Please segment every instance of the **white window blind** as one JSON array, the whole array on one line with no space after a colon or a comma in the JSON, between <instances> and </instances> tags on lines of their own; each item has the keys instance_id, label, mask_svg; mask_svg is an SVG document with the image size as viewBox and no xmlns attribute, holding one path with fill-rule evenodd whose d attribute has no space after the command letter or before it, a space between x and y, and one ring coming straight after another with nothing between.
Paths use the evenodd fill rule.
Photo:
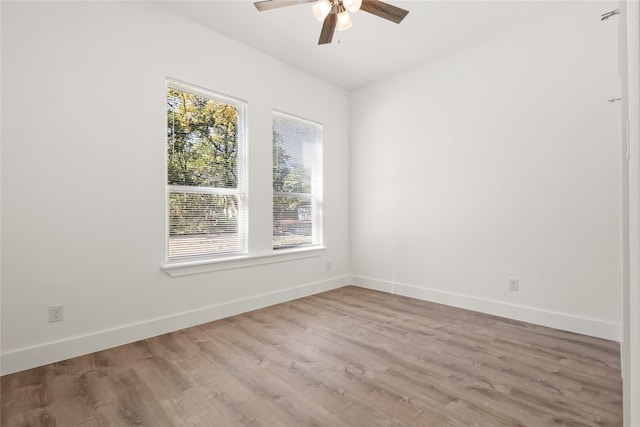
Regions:
<instances>
[{"instance_id":1,"label":"white window blind","mask_svg":"<svg viewBox=\"0 0 640 427\"><path fill-rule=\"evenodd\" d=\"M171 79L167 84L167 187L168 221L167 258L173 260L217 256L245 254L247 250L247 202L246 191L247 165L245 129L246 103Z\"/></svg>"},{"instance_id":2,"label":"white window blind","mask_svg":"<svg viewBox=\"0 0 640 427\"><path fill-rule=\"evenodd\" d=\"M274 112L273 117L273 249L292 248L311 245L318 245L322 243L322 128L319 124L280 112Z\"/></svg>"}]
</instances>

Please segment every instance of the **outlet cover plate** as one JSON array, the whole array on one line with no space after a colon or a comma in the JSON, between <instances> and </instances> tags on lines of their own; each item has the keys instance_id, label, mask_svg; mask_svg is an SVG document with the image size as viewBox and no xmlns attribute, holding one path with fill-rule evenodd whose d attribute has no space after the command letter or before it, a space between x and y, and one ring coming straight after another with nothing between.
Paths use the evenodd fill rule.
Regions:
<instances>
[{"instance_id":1,"label":"outlet cover plate","mask_svg":"<svg viewBox=\"0 0 640 427\"><path fill-rule=\"evenodd\" d=\"M55 305L49 307L49 323L58 322L62 321L63 319L64 312L63 307L63 305Z\"/></svg>"}]
</instances>

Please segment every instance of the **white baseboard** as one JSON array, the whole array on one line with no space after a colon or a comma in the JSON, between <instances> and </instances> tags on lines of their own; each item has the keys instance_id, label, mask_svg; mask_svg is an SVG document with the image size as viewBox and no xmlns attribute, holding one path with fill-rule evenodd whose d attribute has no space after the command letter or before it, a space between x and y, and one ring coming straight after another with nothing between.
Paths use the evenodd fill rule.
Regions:
<instances>
[{"instance_id":1,"label":"white baseboard","mask_svg":"<svg viewBox=\"0 0 640 427\"><path fill-rule=\"evenodd\" d=\"M359 276L351 276L352 284L356 286L452 306L530 323L553 328L620 342L621 338L621 327L614 323L531 307L516 305L504 302L486 299L443 291Z\"/></svg>"},{"instance_id":2,"label":"white baseboard","mask_svg":"<svg viewBox=\"0 0 640 427\"><path fill-rule=\"evenodd\" d=\"M344 276L267 293L187 312L81 336L79 336L4 353L0 356L1 376L125 344L209 322L314 294L342 287L349 284L365 288L443 304L559 329L616 341L621 341L621 332L618 324L530 307L513 304L382 280L358 276Z\"/></svg>"},{"instance_id":3,"label":"white baseboard","mask_svg":"<svg viewBox=\"0 0 640 427\"><path fill-rule=\"evenodd\" d=\"M100 331L87 335L74 337L1 354L1 375L8 374L87 354L201 324L299 298L342 287L349 284L349 275L323 281L306 284L299 286L267 293L187 312L177 314L112 329Z\"/></svg>"}]
</instances>

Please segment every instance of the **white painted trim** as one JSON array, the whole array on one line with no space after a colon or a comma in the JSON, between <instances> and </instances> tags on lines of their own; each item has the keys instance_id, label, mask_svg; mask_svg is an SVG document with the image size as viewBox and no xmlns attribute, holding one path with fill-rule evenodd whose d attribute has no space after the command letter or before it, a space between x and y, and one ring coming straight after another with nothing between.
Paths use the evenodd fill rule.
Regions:
<instances>
[{"instance_id":1,"label":"white painted trim","mask_svg":"<svg viewBox=\"0 0 640 427\"><path fill-rule=\"evenodd\" d=\"M366 277L352 276L352 284L356 286L452 306L507 318L553 328L616 341L620 341L621 337L620 326L614 323L531 307L518 305L466 295L432 289Z\"/></svg>"},{"instance_id":2,"label":"white painted trim","mask_svg":"<svg viewBox=\"0 0 640 427\"><path fill-rule=\"evenodd\" d=\"M350 284L365 288L453 306L554 328L612 340L620 341L620 327L613 323L535 308L425 288L383 280L359 276L342 276L320 282L316 282L215 305L199 309L94 333L7 352L2 354L0 364L2 370L0 374L4 375L129 343L262 308L272 305L339 288Z\"/></svg>"},{"instance_id":3,"label":"white painted trim","mask_svg":"<svg viewBox=\"0 0 640 427\"><path fill-rule=\"evenodd\" d=\"M195 260L179 262L167 262L162 267L165 272L172 277L178 277L187 275L242 268L308 258L320 256L324 254L325 250L325 246L312 245L298 248L274 250L272 253L260 255L245 255L213 259Z\"/></svg>"},{"instance_id":4,"label":"white painted trim","mask_svg":"<svg viewBox=\"0 0 640 427\"><path fill-rule=\"evenodd\" d=\"M211 306L191 311L107 330L7 352L1 355L1 375L8 374L79 356L186 328L292 300L346 286L349 282L349 276L342 276L327 280L306 284Z\"/></svg>"},{"instance_id":5,"label":"white painted trim","mask_svg":"<svg viewBox=\"0 0 640 427\"><path fill-rule=\"evenodd\" d=\"M623 380L623 410L625 427L640 427L640 256L640 4L636 1L620 1L620 7L622 12L620 25L624 32L620 40L624 40L622 55L623 73L623 84L622 91L623 103L626 107L623 119L627 120L627 130L629 152L628 165L628 192L625 196L628 203L628 227L624 231L629 245L626 255L628 262L627 268L628 280L624 287L623 301L624 313L624 347L622 352Z\"/></svg>"}]
</instances>

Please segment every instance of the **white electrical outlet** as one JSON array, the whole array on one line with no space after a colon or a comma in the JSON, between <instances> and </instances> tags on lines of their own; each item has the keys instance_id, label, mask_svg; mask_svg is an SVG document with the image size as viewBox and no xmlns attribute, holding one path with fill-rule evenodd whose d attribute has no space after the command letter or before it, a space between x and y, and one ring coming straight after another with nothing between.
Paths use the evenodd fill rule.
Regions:
<instances>
[{"instance_id":1,"label":"white electrical outlet","mask_svg":"<svg viewBox=\"0 0 640 427\"><path fill-rule=\"evenodd\" d=\"M50 306L49 309L49 323L58 322L62 321L63 320L64 310L63 305L56 305L54 306Z\"/></svg>"},{"instance_id":2,"label":"white electrical outlet","mask_svg":"<svg viewBox=\"0 0 640 427\"><path fill-rule=\"evenodd\" d=\"M326 270L331 270L332 267L331 262L332 261L327 261L326 264Z\"/></svg>"},{"instance_id":3,"label":"white electrical outlet","mask_svg":"<svg viewBox=\"0 0 640 427\"><path fill-rule=\"evenodd\" d=\"M518 291L519 289L519 284L518 279L509 279L509 285L508 289L511 291Z\"/></svg>"}]
</instances>

